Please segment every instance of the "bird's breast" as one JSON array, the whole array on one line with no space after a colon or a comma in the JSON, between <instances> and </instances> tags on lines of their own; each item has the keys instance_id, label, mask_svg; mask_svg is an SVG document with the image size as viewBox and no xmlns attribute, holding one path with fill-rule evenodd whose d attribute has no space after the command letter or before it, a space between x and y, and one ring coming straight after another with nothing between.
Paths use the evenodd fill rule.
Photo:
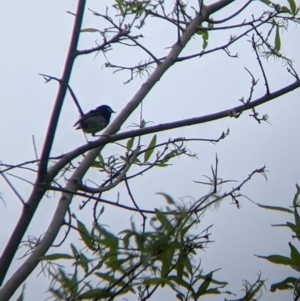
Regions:
<instances>
[{"instance_id":1,"label":"bird's breast","mask_svg":"<svg viewBox=\"0 0 300 301\"><path fill-rule=\"evenodd\" d=\"M108 122L105 117L104 117L100 115L99 116L95 116L87 118L81 121L80 126L84 132L89 133L95 133L100 131L105 128L108 124Z\"/></svg>"}]
</instances>

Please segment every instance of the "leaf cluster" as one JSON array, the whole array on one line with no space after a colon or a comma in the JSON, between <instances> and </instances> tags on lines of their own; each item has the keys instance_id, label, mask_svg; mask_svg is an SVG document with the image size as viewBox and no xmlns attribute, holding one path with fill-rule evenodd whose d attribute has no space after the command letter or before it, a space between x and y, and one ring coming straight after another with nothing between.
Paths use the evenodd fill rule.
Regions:
<instances>
[{"instance_id":1,"label":"leaf cluster","mask_svg":"<svg viewBox=\"0 0 300 301\"><path fill-rule=\"evenodd\" d=\"M141 300L146 300L160 287L168 286L176 295L179 300L197 300L205 294L220 294L221 290L227 283L213 279L214 271L205 274L200 267L200 262L197 258L198 252L209 243L209 227L199 233L195 229L199 222L197 216L187 210L185 206L176 204L170 196L163 195L168 203L166 210L169 214L164 214L157 208L155 216L151 218L148 225L149 231L142 232L137 229L135 224L131 221L131 227L116 234L108 230L105 226L95 223L90 231L74 214L73 218L77 221L77 231L84 246L80 250L71 244L71 253L56 253L42 257L42 261L47 263L47 269L53 280L50 290L55 300L111 300L115 297L129 293L137 294ZM68 274L62 266L54 264L57 260L61 261L66 260L73 266L73 274Z\"/></svg>"},{"instance_id":2,"label":"leaf cluster","mask_svg":"<svg viewBox=\"0 0 300 301\"><path fill-rule=\"evenodd\" d=\"M294 197L292 204L293 211L292 209L283 207L269 206L258 204L261 207L265 209L279 211L283 213L293 214L294 218L294 223L288 222L285 224L273 225L275 226L288 227L294 234L291 236L299 241L300 241L300 217L298 211L300 204L300 189L299 185L295 185L297 190ZM300 255L299 248L296 248L295 245L289 242L290 253L290 257L279 255L259 256L257 257L265 259L274 264L285 265L289 266L298 273L300 273ZM290 276L281 281L277 283L272 284L270 291L274 292L277 290L294 290L294 301L300 300L300 274L298 277L294 277Z\"/></svg>"}]
</instances>

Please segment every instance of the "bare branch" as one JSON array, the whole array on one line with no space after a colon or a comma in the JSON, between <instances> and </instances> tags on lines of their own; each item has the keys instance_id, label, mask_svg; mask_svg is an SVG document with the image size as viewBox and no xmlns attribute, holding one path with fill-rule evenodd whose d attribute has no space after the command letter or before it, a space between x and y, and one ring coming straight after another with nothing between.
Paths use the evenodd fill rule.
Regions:
<instances>
[{"instance_id":1,"label":"bare branch","mask_svg":"<svg viewBox=\"0 0 300 301\"><path fill-rule=\"evenodd\" d=\"M0 173L9 186L13 191L19 199L24 206L25 204L25 202L21 195L20 195L16 189L9 180L3 172Z\"/></svg>"},{"instance_id":2,"label":"bare branch","mask_svg":"<svg viewBox=\"0 0 300 301\"><path fill-rule=\"evenodd\" d=\"M253 0L250 0L243 5L240 9L230 16L221 20L211 20L211 19L207 22L214 24L218 24L223 23L233 18L241 13Z\"/></svg>"},{"instance_id":3,"label":"bare branch","mask_svg":"<svg viewBox=\"0 0 300 301\"><path fill-rule=\"evenodd\" d=\"M259 56L258 53L256 44L254 39L254 35L252 35L252 40L251 38L252 46L253 50L255 51L256 57L258 61L259 65L263 75L266 88L266 94L269 94L270 93L269 86L265 72Z\"/></svg>"},{"instance_id":4,"label":"bare branch","mask_svg":"<svg viewBox=\"0 0 300 301\"><path fill-rule=\"evenodd\" d=\"M38 174L36 184L26 205L27 210L22 214L4 250L0 259L0 287L2 284L5 276L21 240L26 230L41 199L45 192L45 185L47 182L47 170L51 148L64 99L71 72L75 58L75 53L78 42L81 25L85 4L85 0L79 0L69 49L65 66L54 106L49 123L49 125L42 150L40 163L38 169ZM12 281L8 280L5 285L1 288L0 295L0 299L8 300L15 290L31 272L38 262L37 260L31 269L24 266L23 267L20 274L16 273L14 276ZM41 254L43 254L48 248L46 247Z\"/></svg>"}]
</instances>

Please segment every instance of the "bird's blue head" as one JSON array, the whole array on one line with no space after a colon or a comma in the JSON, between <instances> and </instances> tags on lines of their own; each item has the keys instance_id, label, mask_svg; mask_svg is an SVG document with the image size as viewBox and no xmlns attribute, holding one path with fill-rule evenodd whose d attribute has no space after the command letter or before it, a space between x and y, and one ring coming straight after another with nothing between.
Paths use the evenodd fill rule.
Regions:
<instances>
[{"instance_id":1,"label":"bird's blue head","mask_svg":"<svg viewBox=\"0 0 300 301\"><path fill-rule=\"evenodd\" d=\"M100 105L102 106L98 106L95 110L100 112L101 111L107 113L111 113L109 114L114 113L116 112L114 111L113 111L111 107L107 105Z\"/></svg>"}]
</instances>

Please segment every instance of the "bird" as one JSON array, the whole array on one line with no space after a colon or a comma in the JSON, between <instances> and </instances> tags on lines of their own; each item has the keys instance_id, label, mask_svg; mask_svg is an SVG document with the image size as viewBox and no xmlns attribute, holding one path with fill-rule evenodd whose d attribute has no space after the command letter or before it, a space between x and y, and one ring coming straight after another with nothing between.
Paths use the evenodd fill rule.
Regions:
<instances>
[{"instance_id":1,"label":"bird","mask_svg":"<svg viewBox=\"0 0 300 301\"><path fill-rule=\"evenodd\" d=\"M72 126L76 127L77 125L76 130L81 129L84 131L83 132L92 134L92 136L95 136L95 132L96 133L106 128L110 121L111 115L113 113L117 113L112 110L110 106L106 105L101 105L96 108L81 116L81 118Z\"/></svg>"}]
</instances>

